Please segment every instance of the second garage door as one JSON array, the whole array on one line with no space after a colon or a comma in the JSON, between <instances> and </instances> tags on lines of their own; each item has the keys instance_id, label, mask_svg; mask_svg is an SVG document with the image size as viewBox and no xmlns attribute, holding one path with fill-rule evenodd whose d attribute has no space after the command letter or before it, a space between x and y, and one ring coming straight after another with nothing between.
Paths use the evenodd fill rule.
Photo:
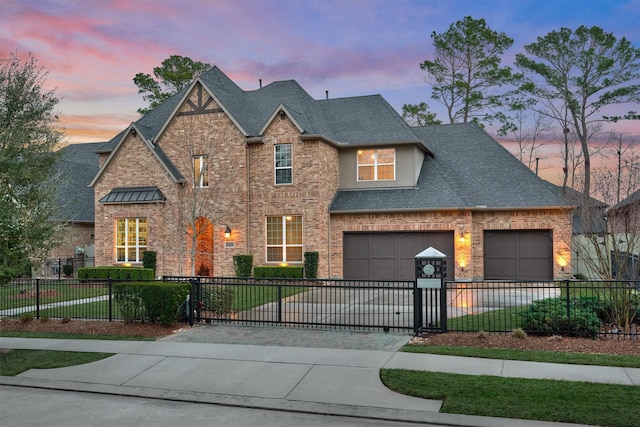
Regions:
<instances>
[{"instance_id":1,"label":"second garage door","mask_svg":"<svg viewBox=\"0 0 640 427\"><path fill-rule=\"evenodd\" d=\"M551 230L521 230L519 231L484 231L484 279L489 280L553 280L553 242Z\"/></svg>"},{"instance_id":2,"label":"second garage door","mask_svg":"<svg viewBox=\"0 0 640 427\"><path fill-rule=\"evenodd\" d=\"M413 280L415 276L414 267L415 255L429 247L433 247L447 255L448 262L453 266L454 258L454 232L378 232L376 233L345 233L343 244L343 257L344 279L396 280ZM448 269L448 278L453 279L453 267Z\"/></svg>"}]
</instances>

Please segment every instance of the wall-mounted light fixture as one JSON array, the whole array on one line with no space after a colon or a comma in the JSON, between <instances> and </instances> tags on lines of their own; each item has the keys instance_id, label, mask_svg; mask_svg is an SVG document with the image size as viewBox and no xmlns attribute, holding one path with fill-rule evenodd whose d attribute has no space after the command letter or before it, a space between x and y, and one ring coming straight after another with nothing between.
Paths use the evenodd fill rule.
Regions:
<instances>
[{"instance_id":1,"label":"wall-mounted light fixture","mask_svg":"<svg viewBox=\"0 0 640 427\"><path fill-rule=\"evenodd\" d=\"M135 128L131 128L131 132L130 130L131 135L135 138L137 135L137 130Z\"/></svg>"},{"instance_id":2,"label":"wall-mounted light fixture","mask_svg":"<svg viewBox=\"0 0 640 427\"><path fill-rule=\"evenodd\" d=\"M465 242L465 238L464 231L462 230L460 230L458 238L458 242L460 243L464 243Z\"/></svg>"},{"instance_id":3,"label":"wall-mounted light fixture","mask_svg":"<svg viewBox=\"0 0 640 427\"><path fill-rule=\"evenodd\" d=\"M227 225L225 227L224 237L227 239L229 239L231 236L231 232L232 232L231 228Z\"/></svg>"}]
</instances>

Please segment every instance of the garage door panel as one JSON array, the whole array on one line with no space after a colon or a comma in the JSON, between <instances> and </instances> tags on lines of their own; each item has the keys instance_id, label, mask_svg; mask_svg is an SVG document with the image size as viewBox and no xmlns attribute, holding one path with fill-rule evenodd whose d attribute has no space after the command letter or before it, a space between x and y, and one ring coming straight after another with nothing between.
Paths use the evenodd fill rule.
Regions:
<instances>
[{"instance_id":1,"label":"garage door panel","mask_svg":"<svg viewBox=\"0 0 640 427\"><path fill-rule=\"evenodd\" d=\"M511 279L517 275L516 264L513 259L501 259L499 260L493 259L493 262L487 264L485 271L485 278L491 278L491 280L507 280Z\"/></svg>"},{"instance_id":2,"label":"garage door panel","mask_svg":"<svg viewBox=\"0 0 640 427\"><path fill-rule=\"evenodd\" d=\"M484 279L489 280L553 280L553 249L552 232L548 230L511 230L507 231L484 231Z\"/></svg>"},{"instance_id":3,"label":"garage door panel","mask_svg":"<svg viewBox=\"0 0 640 427\"><path fill-rule=\"evenodd\" d=\"M528 259L524 262L521 262L519 275L521 280L540 280L541 272L546 272L548 265L548 259Z\"/></svg>"},{"instance_id":4,"label":"garage door panel","mask_svg":"<svg viewBox=\"0 0 640 427\"><path fill-rule=\"evenodd\" d=\"M520 254L521 258L529 258L533 259L538 258L546 258L546 256L540 256L546 254L549 247L552 243L549 233L542 233L533 232L520 236Z\"/></svg>"},{"instance_id":5,"label":"garage door panel","mask_svg":"<svg viewBox=\"0 0 640 427\"><path fill-rule=\"evenodd\" d=\"M377 232L375 233L344 233L343 250L343 261L344 277L352 279L393 280L413 280L415 276L415 255L431 246L448 255L452 263L454 243L453 232ZM453 269L450 269L449 277L452 278ZM367 245L367 249L361 247Z\"/></svg>"},{"instance_id":6,"label":"garage door panel","mask_svg":"<svg viewBox=\"0 0 640 427\"><path fill-rule=\"evenodd\" d=\"M373 259L369 266L370 277L368 278L375 280L394 280L396 272L395 259Z\"/></svg>"}]
</instances>

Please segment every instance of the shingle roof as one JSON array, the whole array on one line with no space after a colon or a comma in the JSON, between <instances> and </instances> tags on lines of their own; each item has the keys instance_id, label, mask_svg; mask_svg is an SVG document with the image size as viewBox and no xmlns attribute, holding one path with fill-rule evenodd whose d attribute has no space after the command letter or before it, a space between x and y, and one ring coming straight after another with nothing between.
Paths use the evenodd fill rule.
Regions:
<instances>
[{"instance_id":1,"label":"shingle roof","mask_svg":"<svg viewBox=\"0 0 640 427\"><path fill-rule=\"evenodd\" d=\"M99 170L99 157L96 153L104 148L108 144L101 142L68 145L60 150L60 159L58 167L62 177L61 184L57 196L58 204L61 208L60 220L65 221L93 223L95 214L94 209L94 191L88 185Z\"/></svg>"},{"instance_id":2,"label":"shingle roof","mask_svg":"<svg viewBox=\"0 0 640 427\"><path fill-rule=\"evenodd\" d=\"M611 210L622 210L629 207L631 205L635 203L640 203L640 189L639 189L627 197L611 208Z\"/></svg>"},{"instance_id":3,"label":"shingle roof","mask_svg":"<svg viewBox=\"0 0 640 427\"><path fill-rule=\"evenodd\" d=\"M554 192L552 185L537 176L476 124L454 124L412 128L433 151L434 157L425 157L416 187L408 189L344 190L337 193L330 207L330 212L425 210L470 208L510 209L568 206L566 202Z\"/></svg>"},{"instance_id":4,"label":"shingle roof","mask_svg":"<svg viewBox=\"0 0 640 427\"><path fill-rule=\"evenodd\" d=\"M213 67L198 79L217 99L248 136L260 136L260 132L278 107L283 104L306 134L320 134L341 144L350 145L366 144L371 145L388 143L407 142L422 143L412 130L380 95L332 99L315 100L294 80L278 81L252 91L243 91L217 67ZM147 140L157 139L161 131L189 89L185 88L167 100L135 123L136 127ZM114 148L123 135L121 133L110 141L108 147ZM364 121L368 126L361 126Z\"/></svg>"}]
</instances>

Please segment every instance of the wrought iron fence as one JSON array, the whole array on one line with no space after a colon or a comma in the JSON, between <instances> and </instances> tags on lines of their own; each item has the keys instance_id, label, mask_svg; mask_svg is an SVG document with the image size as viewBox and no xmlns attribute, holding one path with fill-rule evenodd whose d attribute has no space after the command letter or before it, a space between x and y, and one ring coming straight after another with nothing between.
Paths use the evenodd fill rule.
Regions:
<instances>
[{"instance_id":1,"label":"wrought iron fence","mask_svg":"<svg viewBox=\"0 0 640 427\"><path fill-rule=\"evenodd\" d=\"M119 312L113 303L112 292L113 282L109 280L80 280L73 278L68 279L17 279L0 286L0 317L18 318L31 317L38 319L59 319L106 320L110 321L119 319Z\"/></svg>"},{"instance_id":2,"label":"wrought iron fence","mask_svg":"<svg viewBox=\"0 0 640 427\"><path fill-rule=\"evenodd\" d=\"M190 280L192 284L191 311L187 310L191 322L229 322L247 324L273 324L288 326L334 328L341 328L357 330L409 331L413 329L413 281L390 281L323 279L267 279L239 278L165 277L165 280L176 281Z\"/></svg>"},{"instance_id":3,"label":"wrought iron fence","mask_svg":"<svg viewBox=\"0 0 640 427\"><path fill-rule=\"evenodd\" d=\"M483 331L493 333L505 333L519 328L528 333L547 335L551 334L611 338L627 338L638 339L640 326L640 281L592 281L564 280L548 282L446 282L446 290L447 310L444 330L452 332L472 332Z\"/></svg>"},{"instance_id":4,"label":"wrought iron fence","mask_svg":"<svg viewBox=\"0 0 640 427\"><path fill-rule=\"evenodd\" d=\"M414 281L387 281L324 279L264 279L240 278L165 277L165 281L191 282L191 295L179 312L184 322L270 324L286 326L395 331L473 332L504 333L520 328L531 334L558 334L623 339L638 339L640 335L640 281L582 281L570 280L550 282L445 282L445 289L416 290ZM0 317L19 318L23 316L54 319L123 320L113 296L114 281L108 280L82 280L72 279L18 279L0 287ZM424 325L415 325L414 297L416 292L429 292L423 300Z\"/></svg>"},{"instance_id":5,"label":"wrought iron fence","mask_svg":"<svg viewBox=\"0 0 640 427\"><path fill-rule=\"evenodd\" d=\"M44 260L41 264L32 264L32 275L39 278L46 279L44 278L51 279L52 278L60 280L64 278L77 277L77 273L79 268L94 266L94 258L79 254L74 257L66 258L53 258Z\"/></svg>"}]
</instances>

